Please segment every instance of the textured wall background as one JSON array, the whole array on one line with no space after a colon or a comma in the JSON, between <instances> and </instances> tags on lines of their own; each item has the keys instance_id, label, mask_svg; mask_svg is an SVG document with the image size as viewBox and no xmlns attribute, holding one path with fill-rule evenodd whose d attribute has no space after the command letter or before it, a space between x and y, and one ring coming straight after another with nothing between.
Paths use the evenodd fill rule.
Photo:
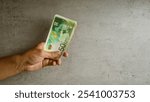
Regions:
<instances>
[{"instance_id":1,"label":"textured wall background","mask_svg":"<svg viewBox=\"0 0 150 102\"><path fill-rule=\"evenodd\" d=\"M74 19L78 21L78 28L77 28L73 39L69 48L70 57L66 59L63 59L63 63L61 66L54 68L50 67L39 71L33 72L28 72L20 74L14 77L10 78L6 80L0 81L0 84L150 84L150 0L0 0L0 56L5 56L23 52L33 47L41 41L45 41L54 15L58 14Z\"/></svg>"}]
</instances>

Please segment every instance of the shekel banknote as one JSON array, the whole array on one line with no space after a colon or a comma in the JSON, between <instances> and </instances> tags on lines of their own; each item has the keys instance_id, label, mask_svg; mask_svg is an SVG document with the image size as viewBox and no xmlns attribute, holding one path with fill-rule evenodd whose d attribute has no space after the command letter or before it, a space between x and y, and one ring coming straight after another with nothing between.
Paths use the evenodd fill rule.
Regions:
<instances>
[{"instance_id":1,"label":"shekel banknote","mask_svg":"<svg viewBox=\"0 0 150 102\"><path fill-rule=\"evenodd\" d=\"M73 35L75 29L77 25L77 22L73 20L63 17L59 15L55 15L50 29L46 42L44 48L45 51L53 52L54 51L60 51L62 52L66 50L70 42Z\"/></svg>"}]
</instances>

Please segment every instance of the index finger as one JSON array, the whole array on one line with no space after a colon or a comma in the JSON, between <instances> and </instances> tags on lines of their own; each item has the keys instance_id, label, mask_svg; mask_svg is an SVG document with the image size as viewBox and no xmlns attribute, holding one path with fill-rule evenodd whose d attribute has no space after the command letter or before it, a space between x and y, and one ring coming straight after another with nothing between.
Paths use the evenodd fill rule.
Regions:
<instances>
[{"instance_id":1,"label":"index finger","mask_svg":"<svg viewBox=\"0 0 150 102\"><path fill-rule=\"evenodd\" d=\"M59 51L54 52L50 52L42 51L44 52L43 55L44 58L48 58L51 59L56 60L60 58L61 54Z\"/></svg>"}]
</instances>

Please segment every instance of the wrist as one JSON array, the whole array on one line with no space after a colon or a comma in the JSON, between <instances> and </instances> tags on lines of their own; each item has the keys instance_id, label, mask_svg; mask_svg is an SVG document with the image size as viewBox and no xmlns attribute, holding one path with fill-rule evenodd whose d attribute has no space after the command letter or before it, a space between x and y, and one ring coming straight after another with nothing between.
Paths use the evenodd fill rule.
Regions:
<instances>
[{"instance_id":1,"label":"wrist","mask_svg":"<svg viewBox=\"0 0 150 102\"><path fill-rule=\"evenodd\" d=\"M17 55L15 56L14 56L16 68L17 69L17 73L23 72L25 69L25 62L22 55Z\"/></svg>"}]
</instances>

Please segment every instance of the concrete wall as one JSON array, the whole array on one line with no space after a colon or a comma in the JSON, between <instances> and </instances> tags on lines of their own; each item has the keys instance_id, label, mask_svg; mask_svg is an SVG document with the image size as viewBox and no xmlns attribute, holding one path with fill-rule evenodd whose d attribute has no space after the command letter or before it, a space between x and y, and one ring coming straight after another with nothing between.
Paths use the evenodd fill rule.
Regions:
<instances>
[{"instance_id":1,"label":"concrete wall","mask_svg":"<svg viewBox=\"0 0 150 102\"><path fill-rule=\"evenodd\" d=\"M54 15L58 14L74 19L78 21L78 26L70 46L68 50L70 54L69 58L65 59L63 57L63 64L60 66L55 68L53 67L49 67L39 71L33 72L26 72L13 77L6 80L0 81L0 84L150 84L150 17L150 0L0 0L0 56L5 56L23 52L33 47L40 42L45 40L49 29Z\"/></svg>"}]
</instances>

